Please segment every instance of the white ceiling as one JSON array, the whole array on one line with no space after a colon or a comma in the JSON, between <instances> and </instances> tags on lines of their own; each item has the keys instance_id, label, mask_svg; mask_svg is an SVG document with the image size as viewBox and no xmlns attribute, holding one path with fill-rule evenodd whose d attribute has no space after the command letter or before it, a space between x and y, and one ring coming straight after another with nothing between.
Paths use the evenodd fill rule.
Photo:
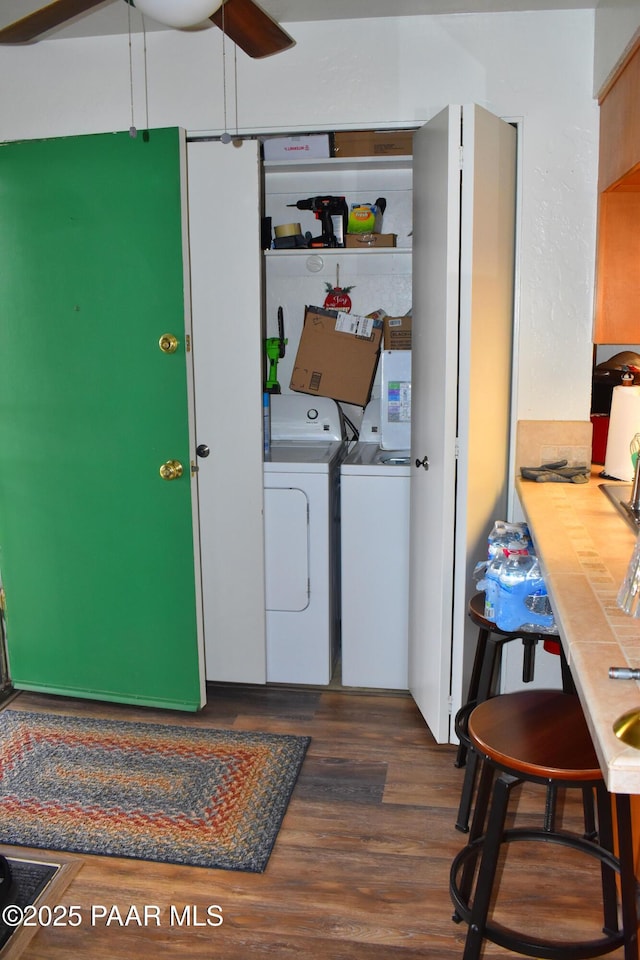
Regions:
<instances>
[{"instance_id":1,"label":"white ceiling","mask_svg":"<svg viewBox=\"0 0 640 960\"><path fill-rule=\"evenodd\" d=\"M541 10L595 8L599 0L260 0L260 6L281 24L308 21L390 17L432 14L449 14ZM128 32L129 10L124 0L105 0L90 12L75 18L64 26L47 34L47 39L98 36ZM0 28L46 4L47 0L3 0L0 16ZM131 18L132 29L138 29L139 19L136 13ZM164 29L158 25L146 21L146 29Z\"/></svg>"}]
</instances>

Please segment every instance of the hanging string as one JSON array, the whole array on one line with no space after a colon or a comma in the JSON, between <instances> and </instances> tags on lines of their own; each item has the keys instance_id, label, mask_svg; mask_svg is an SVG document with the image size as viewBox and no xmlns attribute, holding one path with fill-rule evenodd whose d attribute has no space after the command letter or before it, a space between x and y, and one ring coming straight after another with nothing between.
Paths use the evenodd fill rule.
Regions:
<instances>
[{"instance_id":1,"label":"hanging string","mask_svg":"<svg viewBox=\"0 0 640 960\"><path fill-rule=\"evenodd\" d=\"M226 75L226 52L225 39L226 35L225 26L225 6L224 2L221 9L222 23L222 54L223 76L223 119L224 131L221 137L222 143L230 143L231 137L227 130L227 98Z\"/></svg>"},{"instance_id":2,"label":"hanging string","mask_svg":"<svg viewBox=\"0 0 640 960\"><path fill-rule=\"evenodd\" d=\"M144 14L141 14L142 19L143 41L144 63L145 102L145 116L146 136L148 136L149 126L149 104L148 81L147 47L146 24Z\"/></svg>"},{"instance_id":3,"label":"hanging string","mask_svg":"<svg viewBox=\"0 0 640 960\"><path fill-rule=\"evenodd\" d=\"M137 137L137 129L135 125L134 112L134 90L133 67L132 36L131 13L132 4L127 2L128 20L129 67L130 99L130 106L131 122L129 133L132 138ZM145 129L144 138L148 140L149 122L149 95L148 72L147 45L146 23L144 15L141 14L142 29L143 35L143 56L144 78L145 106Z\"/></svg>"},{"instance_id":4,"label":"hanging string","mask_svg":"<svg viewBox=\"0 0 640 960\"><path fill-rule=\"evenodd\" d=\"M239 137L238 118L238 84L237 61L237 45L234 45L234 85L235 107L235 127L236 137Z\"/></svg>"},{"instance_id":5,"label":"hanging string","mask_svg":"<svg viewBox=\"0 0 640 960\"><path fill-rule=\"evenodd\" d=\"M131 13L131 6L128 2L127 6L128 16L128 33L129 55L129 71L130 93L130 126L129 133L132 138L137 137L137 131L134 120L134 94L133 71L132 44Z\"/></svg>"}]
</instances>

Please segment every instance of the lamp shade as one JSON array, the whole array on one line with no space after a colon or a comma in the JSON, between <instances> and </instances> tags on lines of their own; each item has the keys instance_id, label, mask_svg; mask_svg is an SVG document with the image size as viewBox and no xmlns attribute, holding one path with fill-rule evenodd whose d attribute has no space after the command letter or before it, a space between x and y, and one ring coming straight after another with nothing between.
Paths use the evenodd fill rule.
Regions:
<instances>
[{"instance_id":1,"label":"lamp shade","mask_svg":"<svg viewBox=\"0 0 640 960\"><path fill-rule=\"evenodd\" d=\"M142 14L151 18L158 22L172 27L181 28L195 26L207 20L222 4L222 0L135 0L135 6Z\"/></svg>"}]
</instances>

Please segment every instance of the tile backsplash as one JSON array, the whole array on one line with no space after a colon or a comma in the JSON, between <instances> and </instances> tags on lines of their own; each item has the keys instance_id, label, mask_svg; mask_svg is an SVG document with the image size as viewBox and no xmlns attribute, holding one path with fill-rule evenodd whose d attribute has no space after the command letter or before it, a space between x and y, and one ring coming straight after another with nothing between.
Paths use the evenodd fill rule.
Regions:
<instances>
[{"instance_id":1,"label":"tile backsplash","mask_svg":"<svg viewBox=\"0 0 640 960\"><path fill-rule=\"evenodd\" d=\"M522 420L517 422L516 439L516 456L515 467L517 476L521 466L534 467L559 460L567 460L569 465L591 464L592 434L592 425L590 421L534 421Z\"/></svg>"}]
</instances>

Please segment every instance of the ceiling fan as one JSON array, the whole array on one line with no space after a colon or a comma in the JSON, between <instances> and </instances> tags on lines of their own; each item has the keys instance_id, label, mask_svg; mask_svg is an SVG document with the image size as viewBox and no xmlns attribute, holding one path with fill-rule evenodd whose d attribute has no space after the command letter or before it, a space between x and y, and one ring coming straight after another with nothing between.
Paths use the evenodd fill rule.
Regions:
<instances>
[{"instance_id":1,"label":"ceiling fan","mask_svg":"<svg viewBox=\"0 0 640 960\"><path fill-rule=\"evenodd\" d=\"M209 19L252 58L266 57L291 47L295 41L263 10L252 0L209 0L208 9L214 11L192 21L190 25ZM42 34L99 5L104 0L50 0L46 5L0 30L0 44L19 44L35 40ZM172 26L187 26L185 22L177 23L164 16L164 11L171 7L171 2L152 0L124 0L144 13L153 16L152 8L159 8L154 19ZM175 7L182 10L185 0L172 0ZM195 8L203 5L196 3Z\"/></svg>"}]
</instances>

